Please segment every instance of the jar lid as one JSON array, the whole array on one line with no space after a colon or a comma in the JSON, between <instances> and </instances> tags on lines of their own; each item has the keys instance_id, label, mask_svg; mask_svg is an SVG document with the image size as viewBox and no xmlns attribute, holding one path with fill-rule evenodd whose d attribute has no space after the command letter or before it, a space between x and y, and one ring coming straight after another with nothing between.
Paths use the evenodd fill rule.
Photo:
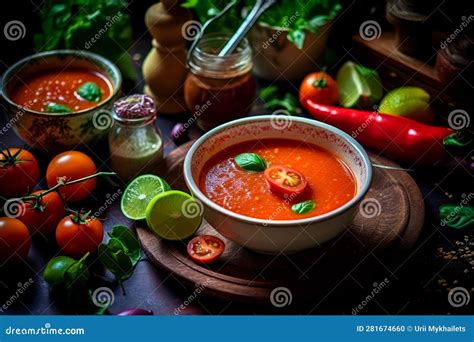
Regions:
<instances>
[{"instance_id":1,"label":"jar lid","mask_svg":"<svg viewBox=\"0 0 474 342\"><path fill-rule=\"evenodd\" d=\"M121 98L116 101L113 106L113 113L114 119L124 122L134 122L146 120L156 115L156 106L153 99L147 95L137 94L126 96Z\"/></svg>"}]
</instances>

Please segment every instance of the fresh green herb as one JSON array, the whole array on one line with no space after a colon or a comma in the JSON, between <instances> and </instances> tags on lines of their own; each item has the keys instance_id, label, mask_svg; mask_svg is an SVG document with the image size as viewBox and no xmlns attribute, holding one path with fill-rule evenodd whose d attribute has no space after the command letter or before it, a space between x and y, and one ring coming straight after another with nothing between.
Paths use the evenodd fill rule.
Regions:
<instances>
[{"instance_id":1,"label":"fresh green herb","mask_svg":"<svg viewBox=\"0 0 474 342\"><path fill-rule=\"evenodd\" d=\"M72 111L73 110L66 105L53 103L48 103L45 107L45 111L48 113L71 113Z\"/></svg>"},{"instance_id":2,"label":"fresh green herb","mask_svg":"<svg viewBox=\"0 0 474 342\"><path fill-rule=\"evenodd\" d=\"M108 242L99 246L99 258L102 264L116 277L117 281L121 284L133 274L134 267L138 262L140 258L141 250L140 244L135 236L127 227L118 225L113 227L112 232L109 233L110 238Z\"/></svg>"},{"instance_id":3,"label":"fresh green herb","mask_svg":"<svg viewBox=\"0 0 474 342\"><path fill-rule=\"evenodd\" d=\"M291 0L280 0L264 12L259 21L275 28L288 30L287 38L301 50L303 46L307 31L317 33L320 28L335 18L342 8L340 0L311 0L305 1L303 6L299 1ZM218 0L186 0L182 6L188 8L194 9L199 19L203 22L214 16L227 5L227 2ZM242 13L248 12L250 8L254 5L255 0L240 0L225 16L221 23L225 21L225 25L215 25L215 29L234 31L242 21Z\"/></svg>"},{"instance_id":4,"label":"fresh green herb","mask_svg":"<svg viewBox=\"0 0 474 342\"><path fill-rule=\"evenodd\" d=\"M132 32L129 15L127 9L128 1L108 0L45 0L41 8L40 13L42 32L34 36L36 49L40 51L46 51L58 49L67 49L88 50L99 54L112 60L120 69L124 77L131 80L135 79L135 74L131 60L127 52L132 44Z\"/></svg>"},{"instance_id":5,"label":"fresh green herb","mask_svg":"<svg viewBox=\"0 0 474 342\"><path fill-rule=\"evenodd\" d=\"M463 206L452 204L444 204L439 207L439 213L443 223L449 227L453 228L458 229L466 228L474 224L474 207L467 206Z\"/></svg>"},{"instance_id":6,"label":"fresh green herb","mask_svg":"<svg viewBox=\"0 0 474 342\"><path fill-rule=\"evenodd\" d=\"M93 102L98 102L101 100L102 96L102 91L98 85L96 83L92 82L86 82L78 88L77 93L79 96L85 100Z\"/></svg>"},{"instance_id":7,"label":"fresh green herb","mask_svg":"<svg viewBox=\"0 0 474 342\"><path fill-rule=\"evenodd\" d=\"M237 165L241 168L245 170L250 171L261 172L265 170L267 166L266 162L262 157L255 153L243 153L238 155L234 158L234 159Z\"/></svg>"},{"instance_id":8,"label":"fresh green herb","mask_svg":"<svg viewBox=\"0 0 474 342\"><path fill-rule=\"evenodd\" d=\"M308 200L295 204L291 207L292 211L298 214L303 214L307 213L315 208L315 202L312 200Z\"/></svg>"},{"instance_id":9,"label":"fresh green herb","mask_svg":"<svg viewBox=\"0 0 474 342\"><path fill-rule=\"evenodd\" d=\"M270 87L263 88L260 92L260 97L264 103L266 109L273 110L273 111L277 110L282 109L291 115L300 113L300 109L298 106L298 102L295 96L288 92L283 95L281 94L281 90L276 86L268 86Z\"/></svg>"}]
</instances>

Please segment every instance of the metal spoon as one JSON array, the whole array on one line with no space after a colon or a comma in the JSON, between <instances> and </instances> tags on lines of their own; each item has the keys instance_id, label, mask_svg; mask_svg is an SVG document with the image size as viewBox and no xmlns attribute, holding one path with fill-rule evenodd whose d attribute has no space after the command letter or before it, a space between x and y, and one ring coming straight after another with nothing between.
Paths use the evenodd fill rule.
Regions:
<instances>
[{"instance_id":1,"label":"metal spoon","mask_svg":"<svg viewBox=\"0 0 474 342\"><path fill-rule=\"evenodd\" d=\"M237 47L241 41L247 34L252 27L263 13L267 9L277 1L275 0L257 0L253 8L234 34L232 36L219 53L218 56L227 56L231 54Z\"/></svg>"}]
</instances>

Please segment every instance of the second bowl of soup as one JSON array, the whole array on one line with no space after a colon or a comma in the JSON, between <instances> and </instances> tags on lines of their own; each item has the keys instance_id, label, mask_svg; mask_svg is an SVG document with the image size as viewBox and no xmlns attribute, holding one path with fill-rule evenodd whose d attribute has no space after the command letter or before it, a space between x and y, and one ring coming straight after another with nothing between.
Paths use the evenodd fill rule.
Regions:
<instances>
[{"instance_id":1,"label":"second bowl of soup","mask_svg":"<svg viewBox=\"0 0 474 342\"><path fill-rule=\"evenodd\" d=\"M86 51L64 50L57 50L37 54L19 61L8 69L4 75L2 85L2 94L6 105L9 124L25 142L31 145L51 153L73 148L82 144L93 145L105 137L112 123L111 109L113 102L119 95L121 86L121 75L118 69L113 63L98 55Z\"/></svg>"},{"instance_id":2,"label":"second bowl of soup","mask_svg":"<svg viewBox=\"0 0 474 342\"><path fill-rule=\"evenodd\" d=\"M203 205L205 219L222 235L250 249L266 253L294 252L316 246L340 234L353 219L359 202L368 190L372 175L371 163L364 149L352 138L336 128L314 120L292 117L288 117L282 126L280 118L273 116L258 116L234 121L218 127L201 137L192 147L185 158L184 169L185 180L191 191Z\"/></svg>"}]
</instances>

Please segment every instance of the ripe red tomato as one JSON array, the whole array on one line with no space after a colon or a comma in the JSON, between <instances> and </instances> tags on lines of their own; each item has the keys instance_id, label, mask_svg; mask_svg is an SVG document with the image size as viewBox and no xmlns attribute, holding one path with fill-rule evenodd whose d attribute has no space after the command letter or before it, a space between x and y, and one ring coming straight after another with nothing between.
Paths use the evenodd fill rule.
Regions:
<instances>
[{"instance_id":1,"label":"ripe red tomato","mask_svg":"<svg viewBox=\"0 0 474 342\"><path fill-rule=\"evenodd\" d=\"M304 176L298 171L292 168L287 167L280 165L271 165L264 171L264 175L265 179L271 190L277 192L278 194L297 195L301 194L305 189L307 185L307 182Z\"/></svg>"},{"instance_id":2,"label":"ripe red tomato","mask_svg":"<svg viewBox=\"0 0 474 342\"><path fill-rule=\"evenodd\" d=\"M27 258L31 245L31 241L30 234L27 228L20 220L7 217L0 217L0 267L5 263L12 264L19 263Z\"/></svg>"},{"instance_id":3,"label":"ripe red tomato","mask_svg":"<svg viewBox=\"0 0 474 342\"><path fill-rule=\"evenodd\" d=\"M24 223L30 231L31 234L37 231L45 235L51 234L56 228L59 222L64 218L65 212L64 204L61 198L57 192L53 191L41 197L39 203L39 207L34 208L34 202L30 201L26 201L23 205L18 219ZM45 190L38 190L30 195L40 195Z\"/></svg>"},{"instance_id":4,"label":"ripe red tomato","mask_svg":"<svg viewBox=\"0 0 474 342\"><path fill-rule=\"evenodd\" d=\"M87 252L92 253L96 251L103 238L103 227L101 222L95 218L85 218L79 217L76 213L63 218L59 223L56 229L56 241L60 248L69 256L77 258L84 256Z\"/></svg>"},{"instance_id":5,"label":"ripe red tomato","mask_svg":"<svg viewBox=\"0 0 474 342\"><path fill-rule=\"evenodd\" d=\"M216 237L208 235L202 235L194 238L188 243L187 248L188 255L196 262L206 264L213 262L221 256L224 251L225 247L224 242L220 239Z\"/></svg>"},{"instance_id":6,"label":"ripe red tomato","mask_svg":"<svg viewBox=\"0 0 474 342\"><path fill-rule=\"evenodd\" d=\"M67 181L75 180L81 178L92 175L97 171L96 166L92 159L84 153L76 151L68 151L60 154L53 158L49 164L47 170L46 175L48 186L51 187L58 183L58 178L63 178ZM60 194L68 201L79 201L87 198L96 186L96 179L93 178L86 181L62 187L59 190Z\"/></svg>"},{"instance_id":7,"label":"ripe red tomato","mask_svg":"<svg viewBox=\"0 0 474 342\"><path fill-rule=\"evenodd\" d=\"M24 196L31 192L38 182L39 180L40 172L37 160L31 153L23 149L17 148L9 148L0 152L0 196L7 198L11 198Z\"/></svg>"},{"instance_id":8,"label":"ripe red tomato","mask_svg":"<svg viewBox=\"0 0 474 342\"><path fill-rule=\"evenodd\" d=\"M301 84L299 92L300 103L304 103L308 99L318 103L330 105L336 105L339 101L339 91L338 86L334 79L325 72L315 72L311 73L305 77Z\"/></svg>"}]
</instances>

